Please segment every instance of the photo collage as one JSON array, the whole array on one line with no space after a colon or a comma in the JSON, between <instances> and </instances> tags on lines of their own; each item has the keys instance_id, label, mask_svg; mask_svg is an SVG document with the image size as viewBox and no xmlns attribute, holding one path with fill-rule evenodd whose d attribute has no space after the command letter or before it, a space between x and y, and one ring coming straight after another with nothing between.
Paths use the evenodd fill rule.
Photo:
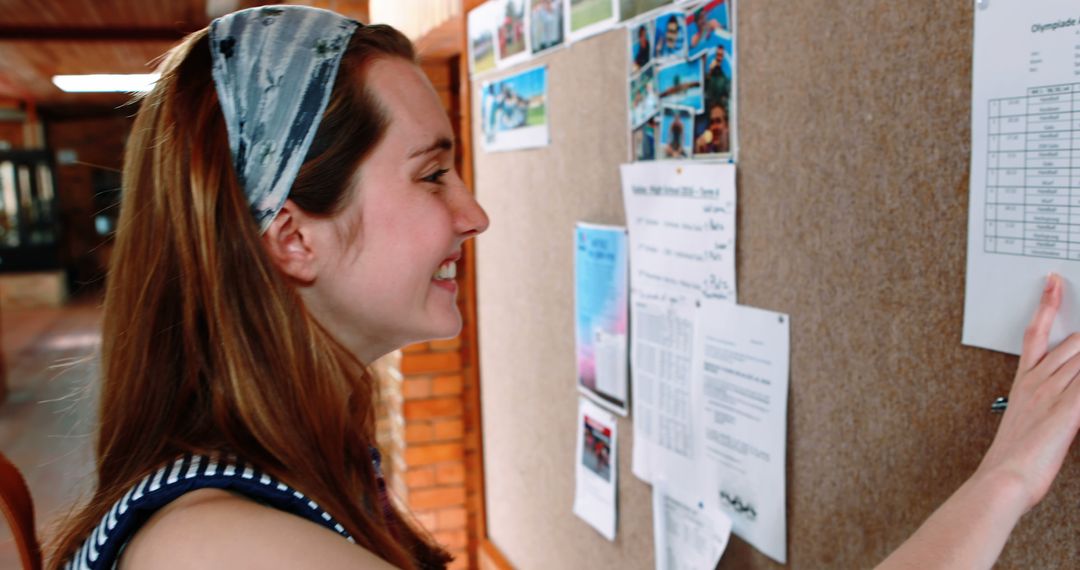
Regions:
<instances>
[{"instance_id":1,"label":"photo collage","mask_svg":"<svg viewBox=\"0 0 1080 570\"><path fill-rule=\"evenodd\" d=\"M736 143L734 7L731 0L488 0L468 13L468 41L470 70L473 76L513 67L602 32L626 27L628 40L628 114L630 150L634 161L689 159L734 161ZM547 66L540 66L500 80L484 82L482 110L486 150L493 151L543 146L548 141L546 113ZM528 75L532 84L543 84L543 92L527 97L507 86ZM508 131L530 127L528 136Z\"/></svg>"},{"instance_id":2,"label":"photo collage","mask_svg":"<svg viewBox=\"0 0 1080 570\"><path fill-rule=\"evenodd\" d=\"M628 105L634 161L699 158L724 160L733 158L735 61L731 0L712 0L686 8L665 10L645 19L631 22L628 29L629 70Z\"/></svg>"}]
</instances>

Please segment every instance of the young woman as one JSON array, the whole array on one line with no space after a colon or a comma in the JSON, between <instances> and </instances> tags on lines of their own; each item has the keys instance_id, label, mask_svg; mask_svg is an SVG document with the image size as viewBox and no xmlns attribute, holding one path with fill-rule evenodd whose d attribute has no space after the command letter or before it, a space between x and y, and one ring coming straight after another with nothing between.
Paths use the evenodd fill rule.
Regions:
<instances>
[{"instance_id":1,"label":"young woman","mask_svg":"<svg viewBox=\"0 0 1080 570\"><path fill-rule=\"evenodd\" d=\"M409 41L388 27L361 25L329 12L299 6L249 9L221 18L168 53L156 88L144 98L127 147L122 211L107 291L102 353L103 381L95 492L66 522L53 544L49 566L81 568L440 568L449 557L388 501L372 445L374 387L363 363L413 341L457 335L461 323L455 302L454 267L463 241L483 232L489 222L453 170L452 129L432 88L417 68ZM884 566L899 568L989 567L1021 514L1041 499L1057 473L1080 422L1080 336L1047 353L1048 333L1061 299L1060 279L1051 279L1029 332L1002 428L978 471Z\"/></svg>"},{"instance_id":2,"label":"young woman","mask_svg":"<svg viewBox=\"0 0 1080 570\"><path fill-rule=\"evenodd\" d=\"M257 568L443 567L449 556L389 504L372 455L374 386L363 364L413 341L456 336L461 325L453 277L463 241L483 231L489 221L453 169L453 131L437 96L417 66L409 40L389 27L360 25L327 11L298 7L271 7L235 12L183 41L163 62L161 79L143 100L127 146L122 209L106 297L102 352L103 376L95 494L64 524L53 548L50 566L109 568L118 559L122 568L219 567L238 564Z\"/></svg>"}]
</instances>

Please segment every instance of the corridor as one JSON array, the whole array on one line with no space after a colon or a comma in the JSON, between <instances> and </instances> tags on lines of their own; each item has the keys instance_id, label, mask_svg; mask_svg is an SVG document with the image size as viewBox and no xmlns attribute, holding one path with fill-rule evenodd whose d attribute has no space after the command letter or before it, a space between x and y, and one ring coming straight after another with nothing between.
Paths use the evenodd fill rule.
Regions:
<instances>
[{"instance_id":1,"label":"corridor","mask_svg":"<svg viewBox=\"0 0 1080 570\"><path fill-rule=\"evenodd\" d=\"M44 540L51 523L92 487L93 460L91 435L96 406L97 354L101 313L97 299L73 303L63 308L13 309L3 308L2 316L2 345L7 366L9 395L0 408L0 449L20 470L27 481L34 499L39 535ZM0 569L19 568L18 554L8 528L4 524L0 536Z\"/></svg>"}]
</instances>

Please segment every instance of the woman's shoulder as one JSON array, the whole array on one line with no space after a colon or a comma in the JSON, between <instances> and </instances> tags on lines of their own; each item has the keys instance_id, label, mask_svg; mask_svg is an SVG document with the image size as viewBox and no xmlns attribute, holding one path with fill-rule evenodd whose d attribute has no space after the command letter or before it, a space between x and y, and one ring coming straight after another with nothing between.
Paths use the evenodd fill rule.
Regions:
<instances>
[{"instance_id":1,"label":"woman's shoulder","mask_svg":"<svg viewBox=\"0 0 1080 570\"><path fill-rule=\"evenodd\" d=\"M296 515L257 503L245 497L221 489L207 488L186 493L155 513L134 536L124 550L120 565L121 570L137 570L145 568L170 569L240 566L266 568L295 568L302 567L383 569L392 567L371 552L350 542L328 529Z\"/></svg>"}]
</instances>

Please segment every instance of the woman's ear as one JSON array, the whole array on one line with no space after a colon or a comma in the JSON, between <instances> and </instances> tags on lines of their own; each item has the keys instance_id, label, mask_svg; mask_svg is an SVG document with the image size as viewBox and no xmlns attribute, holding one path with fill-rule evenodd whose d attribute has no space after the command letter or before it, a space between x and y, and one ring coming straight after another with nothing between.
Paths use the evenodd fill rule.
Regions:
<instances>
[{"instance_id":1,"label":"woman's ear","mask_svg":"<svg viewBox=\"0 0 1080 570\"><path fill-rule=\"evenodd\" d=\"M314 250L314 219L301 209L291 199L286 201L261 238L265 249L279 271L302 284L311 284L317 275L315 248Z\"/></svg>"}]
</instances>

